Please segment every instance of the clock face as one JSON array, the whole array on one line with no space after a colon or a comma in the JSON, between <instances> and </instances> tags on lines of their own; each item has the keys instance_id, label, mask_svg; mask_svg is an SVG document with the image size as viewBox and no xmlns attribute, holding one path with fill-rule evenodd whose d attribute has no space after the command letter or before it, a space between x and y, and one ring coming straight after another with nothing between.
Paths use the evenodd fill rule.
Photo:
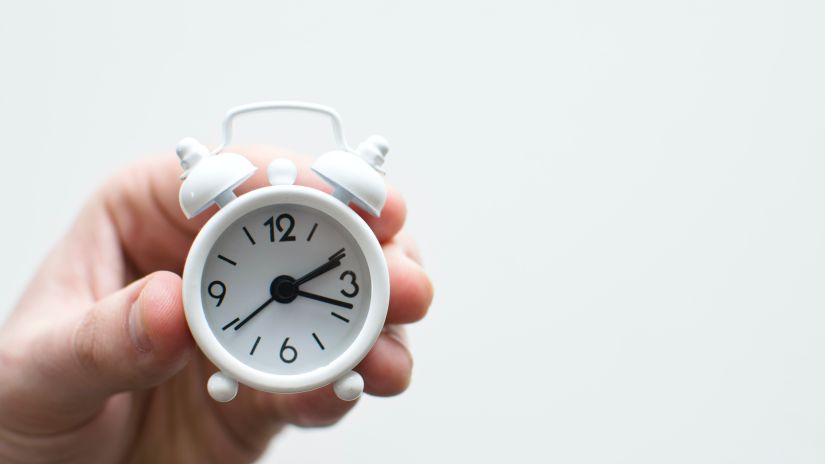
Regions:
<instances>
[{"instance_id":1,"label":"clock face","mask_svg":"<svg viewBox=\"0 0 825 464\"><path fill-rule=\"evenodd\" d=\"M295 204L278 204L253 210L234 222L222 232L209 252L203 270L200 292L207 323L217 339L229 353L243 363L263 372L275 374L300 374L327 365L343 353L354 341L363 327L370 304L371 278L365 257L350 232L328 214L309 207Z\"/></svg>"}]
</instances>

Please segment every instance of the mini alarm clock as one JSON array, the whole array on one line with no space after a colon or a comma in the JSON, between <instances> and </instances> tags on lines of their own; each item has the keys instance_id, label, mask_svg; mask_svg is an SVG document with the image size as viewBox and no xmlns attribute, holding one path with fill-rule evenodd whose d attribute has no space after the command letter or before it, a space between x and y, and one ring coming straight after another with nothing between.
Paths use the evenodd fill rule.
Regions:
<instances>
[{"instance_id":1,"label":"mini alarm clock","mask_svg":"<svg viewBox=\"0 0 825 464\"><path fill-rule=\"evenodd\" d=\"M190 137L180 141L176 150L183 170L179 201L186 218L196 217L215 203L220 208L204 225L192 243L183 272L183 303L187 322L196 343L210 361L219 369L206 383L211 398L226 403L236 396L239 382L258 390L278 393L303 392L332 383L337 397L354 401L363 391L363 378L353 370L373 346L384 325L389 301L389 280L386 262L379 242L364 220L349 207L350 202L378 217L386 199L382 165L389 146L381 136L371 136L353 150L347 145L339 115L329 107L301 102L263 102L233 108L223 120L223 143L212 152ZM319 156L311 169L332 187L332 194L294 184L298 168L288 159L276 159L266 168L270 185L236 197L234 190L257 170L243 155L223 151L231 138L233 120L240 114L270 110L294 110L321 113L331 120L338 149Z\"/></svg>"}]
</instances>

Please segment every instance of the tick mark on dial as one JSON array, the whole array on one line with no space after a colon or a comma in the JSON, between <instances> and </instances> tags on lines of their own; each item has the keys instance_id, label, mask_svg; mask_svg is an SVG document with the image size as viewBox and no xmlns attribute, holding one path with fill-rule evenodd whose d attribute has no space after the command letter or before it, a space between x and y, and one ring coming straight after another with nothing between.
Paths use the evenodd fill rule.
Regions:
<instances>
[{"instance_id":1,"label":"tick mark on dial","mask_svg":"<svg viewBox=\"0 0 825 464\"><path fill-rule=\"evenodd\" d=\"M223 332L224 331L231 327L240 320L240 318L236 318L223 327L222 328Z\"/></svg>"},{"instance_id":2,"label":"tick mark on dial","mask_svg":"<svg viewBox=\"0 0 825 464\"><path fill-rule=\"evenodd\" d=\"M254 245L257 244L256 243L254 239L251 235L247 228L244 226L242 228L247 237L253 246Z\"/></svg>"},{"instance_id":3,"label":"tick mark on dial","mask_svg":"<svg viewBox=\"0 0 825 464\"><path fill-rule=\"evenodd\" d=\"M312 333L312 335L316 342L319 346L321 350L325 350L325 348L321 341L317 335L316 333Z\"/></svg>"},{"instance_id":4,"label":"tick mark on dial","mask_svg":"<svg viewBox=\"0 0 825 464\"><path fill-rule=\"evenodd\" d=\"M331 315L347 323L351 322L350 321L350 320L343 316L335 312L331 312Z\"/></svg>"},{"instance_id":5,"label":"tick mark on dial","mask_svg":"<svg viewBox=\"0 0 825 464\"><path fill-rule=\"evenodd\" d=\"M252 355L254 355L254 353L260 341L261 341L261 337L259 335L253 345L249 354Z\"/></svg>"},{"instance_id":6,"label":"tick mark on dial","mask_svg":"<svg viewBox=\"0 0 825 464\"><path fill-rule=\"evenodd\" d=\"M222 255L218 255L218 258L232 265L232 266L236 266L237 264L238 263Z\"/></svg>"},{"instance_id":7,"label":"tick mark on dial","mask_svg":"<svg viewBox=\"0 0 825 464\"><path fill-rule=\"evenodd\" d=\"M312 228L307 238L308 243L312 238L318 226L318 223L315 223Z\"/></svg>"}]
</instances>

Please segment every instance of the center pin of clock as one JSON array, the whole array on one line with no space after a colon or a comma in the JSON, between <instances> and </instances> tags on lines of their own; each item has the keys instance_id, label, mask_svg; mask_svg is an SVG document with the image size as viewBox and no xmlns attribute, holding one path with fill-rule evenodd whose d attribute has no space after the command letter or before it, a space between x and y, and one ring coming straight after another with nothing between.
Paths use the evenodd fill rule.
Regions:
<instances>
[{"instance_id":1,"label":"center pin of clock","mask_svg":"<svg viewBox=\"0 0 825 464\"><path fill-rule=\"evenodd\" d=\"M289 303L296 299L298 295L298 290L295 284L295 279L290 276L282 275L273 280L270 286L270 294L274 300L280 303Z\"/></svg>"}]
</instances>

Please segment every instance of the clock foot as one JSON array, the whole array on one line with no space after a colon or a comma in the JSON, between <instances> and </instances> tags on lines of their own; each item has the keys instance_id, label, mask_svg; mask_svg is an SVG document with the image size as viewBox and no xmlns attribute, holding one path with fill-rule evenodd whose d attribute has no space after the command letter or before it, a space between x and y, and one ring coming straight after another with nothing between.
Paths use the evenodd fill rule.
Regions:
<instances>
[{"instance_id":1,"label":"clock foot","mask_svg":"<svg viewBox=\"0 0 825 464\"><path fill-rule=\"evenodd\" d=\"M218 402L226 403L234 399L238 390L238 382L221 372L217 372L211 376L207 384L207 389L211 397Z\"/></svg>"},{"instance_id":2,"label":"clock foot","mask_svg":"<svg viewBox=\"0 0 825 464\"><path fill-rule=\"evenodd\" d=\"M359 398L364 388L364 381L360 374L352 371L343 376L332 385L335 393L341 400L348 401L353 401Z\"/></svg>"}]
</instances>

